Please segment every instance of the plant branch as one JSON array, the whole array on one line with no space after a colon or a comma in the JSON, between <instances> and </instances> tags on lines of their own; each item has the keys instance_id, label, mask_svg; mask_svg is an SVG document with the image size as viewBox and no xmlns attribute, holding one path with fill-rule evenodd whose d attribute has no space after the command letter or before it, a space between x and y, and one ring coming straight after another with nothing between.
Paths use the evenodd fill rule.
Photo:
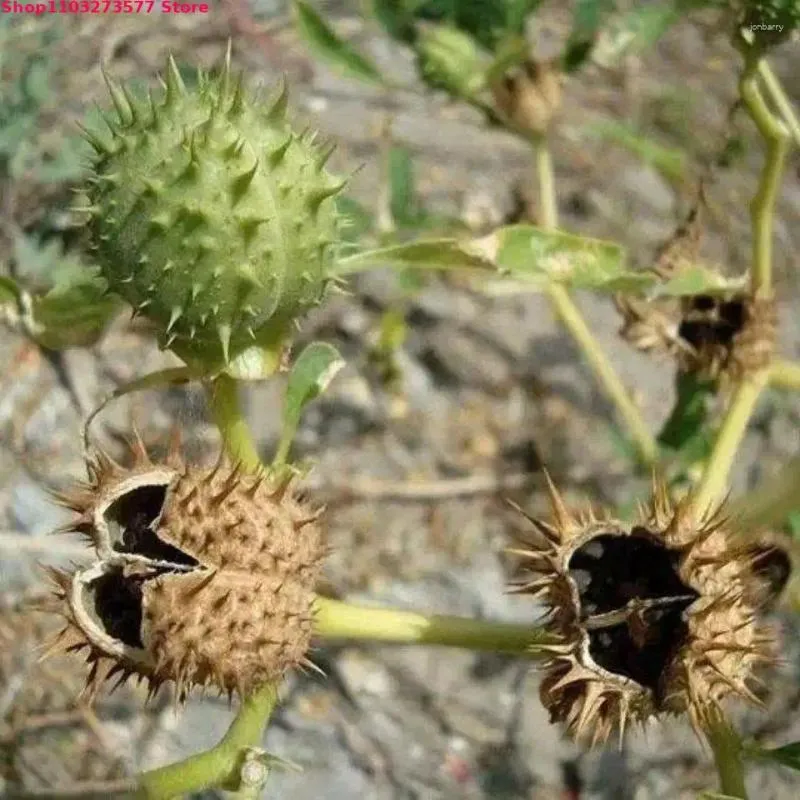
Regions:
<instances>
[{"instance_id":1,"label":"plant branch","mask_svg":"<svg viewBox=\"0 0 800 800\"><path fill-rule=\"evenodd\" d=\"M411 611L356 605L319 596L316 601L314 629L316 636L325 639L367 640L388 643L434 645L467 648L472 650L534 655L540 647L558 643L557 639L537 626L493 622L443 615L427 615Z\"/></svg>"},{"instance_id":2,"label":"plant branch","mask_svg":"<svg viewBox=\"0 0 800 800\"><path fill-rule=\"evenodd\" d=\"M772 297L772 246L774 207L780 190L782 173L789 144L789 135L783 123L773 116L762 96L757 80L760 61L751 59L746 66L739 83L739 90L744 105L767 144L766 159L757 190L750 207L753 232L753 260L751 268L751 281L754 296Z\"/></svg>"},{"instance_id":3,"label":"plant branch","mask_svg":"<svg viewBox=\"0 0 800 800\"><path fill-rule=\"evenodd\" d=\"M256 472L262 468L261 459L253 443L247 423L240 409L239 398L239 387L236 380L227 375L223 374L212 381L207 392L214 419L220 431L224 445L233 460L240 461L245 469Z\"/></svg>"},{"instance_id":4,"label":"plant branch","mask_svg":"<svg viewBox=\"0 0 800 800\"><path fill-rule=\"evenodd\" d=\"M703 722L704 733L713 752L715 762L720 780L720 791L727 797L748 800L746 791L742 741L735 730L719 710L707 714Z\"/></svg>"},{"instance_id":5,"label":"plant branch","mask_svg":"<svg viewBox=\"0 0 800 800\"><path fill-rule=\"evenodd\" d=\"M783 389L796 390L800 389L800 363L781 359L775 359L771 365L769 377L769 384L773 387Z\"/></svg>"},{"instance_id":6,"label":"plant branch","mask_svg":"<svg viewBox=\"0 0 800 800\"><path fill-rule=\"evenodd\" d=\"M162 800L217 786L235 790L239 788L240 772L246 749L260 744L267 723L277 701L277 686L265 685L243 700L235 718L222 740L210 750L181 761L140 775L138 796L144 800ZM239 461L246 470L259 471L262 465L240 407L237 381L226 375L221 375L207 386L210 406L222 436L224 446L235 460Z\"/></svg>"},{"instance_id":7,"label":"plant branch","mask_svg":"<svg viewBox=\"0 0 800 800\"><path fill-rule=\"evenodd\" d=\"M791 102L785 93L779 80L766 60L762 59L758 66L758 71L766 89L779 112L796 145L800 147L800 121L797 116Z\"/></svg>"},{"instance_id":8,"label":"plant branch","mask_svg":"<svg viewBox=\"0 0 800 800\"><path fill-rule=\"evenodd\" d=\"M631 436L643 463L651 467L658 459L658 451L656 442L627 390L589 328L568 292L562 285L552 282L547 285L547 294L555 312L573 338L587 360L604 392L616 407ZM558 216L552 160L545 137L538 137L533 142L539 193L540 225L546 229L556 229L558 225Z\"/></svg>"},{"instance_id":9,"label":"plant branch","mask_svg":"<svg viewBox=\"0 0 800 800\"><path fill-rule=\"evenodd\" d=\"M714 505L719 502L727 484L730 471L754 409L767 380L769 372L765 370L742 381L736 388L731 398L700 483L696 490L692 501L696 515L701 517L708 513Z\"/></svg>"},{"instance_id":10,"label":"plant branch","mask_svg":"<svg viewBox=\"0 0 800 800\"><path fill-rule=\"evenodd\" d=\"M144 800L162 800L217 786L236 788L244 749L260 742L266 723L277 701L277 688L268 684L243 701L235 719L219 744L209 751L194 756L182 761L140 775L138 796Z\"/></svg>"}]
</instances>

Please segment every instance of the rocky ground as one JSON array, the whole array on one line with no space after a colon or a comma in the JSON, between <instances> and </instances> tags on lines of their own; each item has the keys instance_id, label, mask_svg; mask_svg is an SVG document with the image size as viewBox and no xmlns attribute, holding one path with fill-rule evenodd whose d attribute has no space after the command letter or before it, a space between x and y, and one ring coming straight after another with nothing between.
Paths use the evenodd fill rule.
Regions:
<instances>
[{"instance_id":1,"label":"rocky ground","mask_svg":"<svg viewBox=\"0 0 800 800\"><path fill-rule=\"evenodd\" d=\"M332 340L349 364L304 418L294 453L318 461L308 488L330 506L329 580L340 593L356 601L512 620L533 619L537 609L527 600L506 595L503 548L518 522L498 500L505 492L536 511L544 508L540 467L544 462L571 499L624 504L647 489L612 443L611 411L544 299L535 295L490 299L450 282L434 280L409 300L388 271L359 277L350 296L338 297L308 321L302 337ZM314 656L328 678L294 677L266 738L266 748L303 768L274 774L266 796L292 798L626 798L648 800L688 798L715 784L709 761L685 724L669 723L630 734L624 747L582 752L551 726L537 696L537 676L518 660L435 648L321 646ZM176 713L167 697L142 712L139 692L125 689L91 709L73 703L81 668L69 659L35 666L36 646L49 622L10 610L20 597L41 591L37 562L66 563L87 557L76 542L45 535L64 519L45 492L82 476L80 425L87 411L115 385L174 362L123 316L96 347L49 358L18 334L0 327L0 584L7 610L0 618L0 748L7 797L55 797L72 790L107 798L124 775L211 746L224 731L232 713L215 699L194 700ZM679 222L691 198L691 180L716 153L735 91L735 56L722 33L705 24L680 24L655 49L622 71L589 70L568 85L563 122L553 140L562 224L566 229L623 241L642 264ZM498 223L510 212L514 183L530 179L529 155L515 140L482 128L475 116L422 92L408 57L354 17L351 3L327 4L341 28L408 88L386 96L336 76L317 63L309 73L290 29L279 26L269 46L234 29L235 57L268 84L282 67L290 71L296 113L339 141L338 169L362 168L353 181L353 195L371 203L379 188L377 132L390 112L395 139L413 151L423 197L435 210L465 216L478 230ZM154 74L169 49L179 58L214 63L233 29L222 8L206 18L71 20L52 57L64 59L60 112L51 123L56 126L101 96L100 59L118 76ZM181 422L190 455L209 459L218 444L199 389L175 389L138 394L110 406L94 430L104 445L119 453L119 438L135 420L147 442L157 448L173 420ZM749 250L747 201L753 192L762 152L751 127L740 123L747 145L742 166L715 175L704 255L736 272L746 266ZM671 364L637 354L617 338L619 320L609 300L581 295L580 307L653 427L663 422L673 400ZM734 490L741 491L800 448L797 401L771 393L761 405L735 468ZM781 290L781 341L784 354L800 355L796 252L800 243L800 161L791 157L776 230L776 260ZM785 620L787 663L774 679L768 713L742 712L744 729L780 743L800 738L797 622ZM672 180L622 149L586 135L590 122L635 118L653 136L684 153L687 181ZM382 312L407 302L410 335L398 356L400 386L387 390L368 355ZM246 407L261 451L268 457L277 442L280 384L250 387ZM795 797L789 773L754 768L751 796L765 800ZM800 103L800 51L789 44L773 62L794 100ZM569 15L552 3L536 35L545 51L563 31ZM21 225L47 199L20 195ZM262 19L282 20L281 3L259 3Z\"/></svg>"}]
</instances>

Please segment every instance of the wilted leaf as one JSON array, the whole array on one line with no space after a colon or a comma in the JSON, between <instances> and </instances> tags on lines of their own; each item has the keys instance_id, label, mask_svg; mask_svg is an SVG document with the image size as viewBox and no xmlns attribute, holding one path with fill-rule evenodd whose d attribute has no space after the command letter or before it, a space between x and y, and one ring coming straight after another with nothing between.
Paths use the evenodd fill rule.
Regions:
<instances>
[{"instance_id":1,"label":"wilted leaf","mask_svg":"<svg viewBox=\"0 0 800 800\"><path fill-rule=\"evenodd\" d=\"M332 345L321 342L312 342L303 351L293 365L289 375L284 404L281 436L277 452L273 463L273 467L280 467L285 463L303 411L307 405L322 393L345 364L339 353Z\"/></svg>"},{"instance_id":2,"label":"wilted leaf","mask_svg":"<svg viewBox=\"0 0 800 800\"><path fill-rule=\"evenodd\" d=\"M305 0L294 0L295 15L299 32L312 53L349 75L372 84L381 85L385 82L377 67L368 59L339 37L323 18Z\"/></svg>"},{"instance_id":3,"label":"wilted leaf","mask_svg":"<svg viewBox=\"0 0 800 800\"><path fill-rule=\"evenodd\" d=\"M255 345L247 349L231 360L224 370L225 374L237 380L248 381L260 381L272 376L278 369L280 361L280 355L273 349Z\"/></svg>"},{"instance_id":4,"label":"wilted leaf","mask_svg":"<svg viewBox=\"0 0 800 800\"><path fill-rule=\"evenodd\" d=\"M745 752L748 757L755 760L768 761L776 763L794 770L800 771L800 741L775 748L763 748L756 745L748 746Z\"/></svg>"}]
</instances>

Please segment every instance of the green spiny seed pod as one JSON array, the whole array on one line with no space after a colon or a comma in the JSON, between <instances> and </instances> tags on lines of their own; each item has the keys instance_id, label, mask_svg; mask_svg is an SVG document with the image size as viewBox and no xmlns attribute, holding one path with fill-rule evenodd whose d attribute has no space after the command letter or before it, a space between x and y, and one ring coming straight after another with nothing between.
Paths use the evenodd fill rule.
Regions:
<instances>
[{"instance_id":1,"label":"green spiny seed pod","mask_svg":"<svg viewBox=\"0 0 800 800\"><path fill-rule=\"evenodd\" d=\"M339 220L333 198L345 185L324 169L332 149L320 151L313 144L314 134L296 134L286 119L287 95L285 84L267 105L230 72L230 52L217 76L198 73L196 86L188 90L172 57L168 60L162 98L140 101L106 78L117 117L107 116L111 138L86 133L97 153L88 189L89 230L95 254L110 288L158 326L161 345L172 349L190 365L200 365L206 372L220 368L253 344L272 348L283 339L293 320L321 300L329 278L332 247L337 243Z\"/></svg>"}]
</instances>

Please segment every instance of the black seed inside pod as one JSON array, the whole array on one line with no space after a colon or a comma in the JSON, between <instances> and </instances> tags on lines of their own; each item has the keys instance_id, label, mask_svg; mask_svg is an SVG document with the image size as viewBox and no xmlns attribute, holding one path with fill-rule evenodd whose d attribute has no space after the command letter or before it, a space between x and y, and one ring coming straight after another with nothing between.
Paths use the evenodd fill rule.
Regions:
<instances>
[{"instance_id":1,"label":"black seed inside pod","mask_svg":"<svg viewBox=\"0 0 800 800\"><path fill-rule=\"evenodd\" d=\"M166 498L167 485L144 485L133 489L110 504L105 513L105 518L111 532L114 550L121 553L130 553L156 560L178 565L197 566L196 560L179 549L159 539L153 529L154 524L161 512Z\"/></svg>"},{"instance_id":2,"label":"black seed inside pod","mask_svg":"<svg viewBox=\"0 0 800 800\"><path fill-rule=\"evenodd\" d=\"M655 691L662 673L672 653L678 648L689 631L682 617L684 611L699 595L681 581L677 574L677 556L654 539L645 528L636 528L630 536L600 534L578 549L570 560L569 573L578 588L582 623L589 634L590 654L596 664L610 672L627 677Z\"/></svg>"},{"instance_id":3,"label":"black seed inside pod","mask_svg":"<svg viewBox=\"0 0 800 800\"><path fill-rule=\"evenodd\" d=\"M92 581L89 588L94 600L94 610L107 634L131 647L143 648L141 636L142 614L142 585L144 581L141 577L124 577L121 568L106 573Z\"/></svg>"}]
</instances>

